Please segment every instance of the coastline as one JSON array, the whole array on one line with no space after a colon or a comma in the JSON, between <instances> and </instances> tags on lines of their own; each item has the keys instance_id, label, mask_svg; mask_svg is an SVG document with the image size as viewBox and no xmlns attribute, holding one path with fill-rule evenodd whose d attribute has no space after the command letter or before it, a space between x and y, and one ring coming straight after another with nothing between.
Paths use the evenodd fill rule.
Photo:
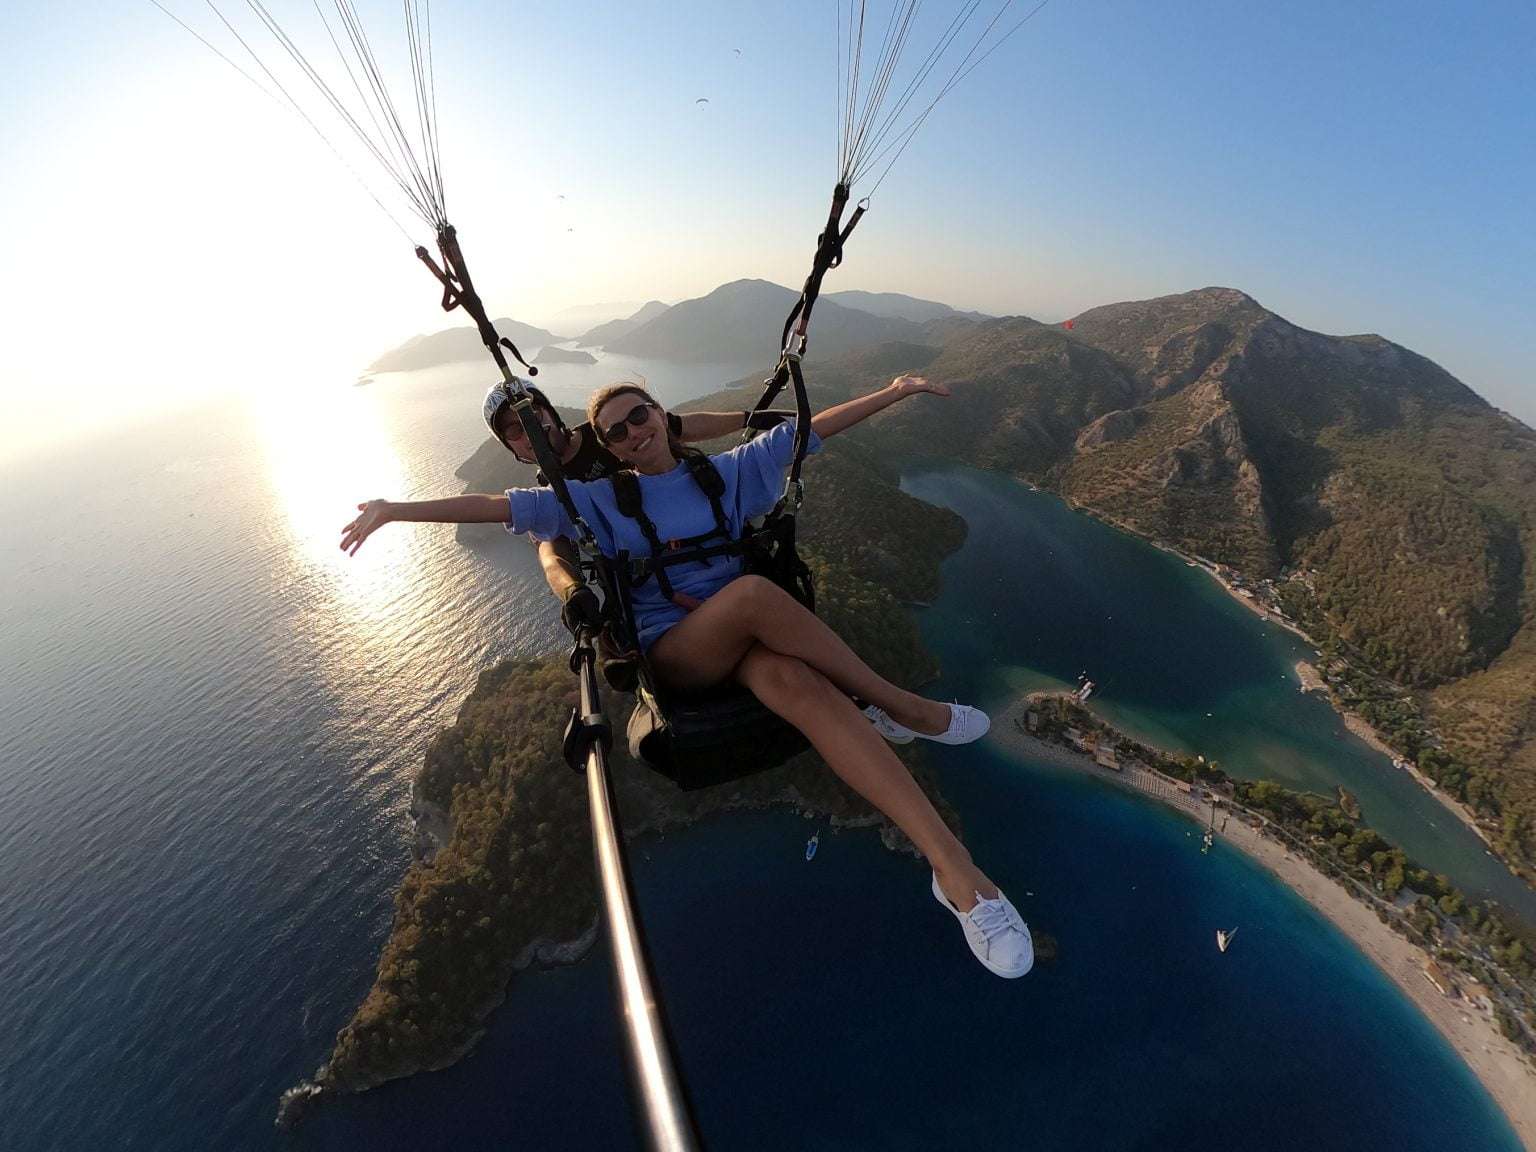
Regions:
<instances>
[{"instance_id":1,"label":"coastline","mask_svg":"<svg viewBox=\"0 0 1536 1152\"><path fill-rule=\"evenodd\" d=\"M1298 661L1295 667L1302 691L1319 691L1325 695L1331 707L1339 714L1347 729L1374 750L1388 757L1395 767L1405 771L1455 817L1468 827L1498 856L1493 843L1470 808L1444 792L1415 765L1390 745L1366 719L1340 703L1310 662ZM1133 525L1098 512L1089 506L1067 501L1074 510L1093 517L1184 561L1187 566L1201 569L1235 601L1262 619L1290 632L1316 652L1320 650L1319 643L1295 621L1271 609L1240 585L1223 574L1222 565L1182 550L1147 534ZM1303 672L1304 666L1317 680L1313 684Z\"/></svg>"},{"instance_id":2,"label":"coastline","mask_svg":"<svg viewBox=\"0 0 1536 1152\"><path fill-rule=\"evenodd\" d=\"M1396 749L1361 715L1342 704L1309 661L1297 661L1295 670L1303 692L1319 691L1342 720L1347 730L1375 751L1389 758L1394 767L1407 773L1450 814L1476 835L1493 855L1510 867L1471 808L1443 791L1435 782ZM1133 526L1098 513L1085 505L1071 504L1074 509L1100 519L1205 572L1235 601L1265 621L1286 629L1317 652L1321 646L1295 621L1270 609L1255 596L1223 575L1220 565L1201 557L1190 554L1147 535Z\"/></svg>"},{"instance_id":3,"label":"coastline","mask_svg":"<svg viewBox=\"0 0 1536 1152\"><path fill-rule=\"evenodd\" d=\"M1526 1063L1519 1049L1500 1034L1492 1019L1468 1004L1441 994L1425 975L1429 954L1382 923L1372 910L1302 857L1239 818L1215 834L1218 841L1229 843L1282 881L1345 934L1412 1002L1449 1043L1497 1103L1527 1152L1536 1152L1536 1070ZM1088 774L1156 799L1201 824L1203 808L1156 773L1133 768L1123 772L1098 765L1092 756L1041 740L1020 730L1019 723L1029 705L1028 697L1016 700L994 718L989 738L1010 754Z\"/></svg>"}]
</instances>

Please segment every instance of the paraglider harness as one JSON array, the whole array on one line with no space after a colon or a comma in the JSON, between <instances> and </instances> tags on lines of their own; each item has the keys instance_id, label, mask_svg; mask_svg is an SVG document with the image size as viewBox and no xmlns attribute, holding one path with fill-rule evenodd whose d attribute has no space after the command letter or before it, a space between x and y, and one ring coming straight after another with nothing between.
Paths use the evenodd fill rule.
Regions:
<instances>
[{"instance_id":1,"label":"paraglider harness","mask_svg":"<svg viewBox=\"0 0 1536 1152\"><path fill-rule=\"evenodd\" d=\"M814 612L814 579L796 550L796 517L804 501L802 470L811 432L811 408L801 367L809 321L826 272L842 263L843 245L868 206L862 200L844 224L850 190L842 183L836 185L826 227L820 234L812 269L783 326L780 357L747 421L743 443L757 434L752 418L769 409L786 386L793 386L797 419L792 458L781 497L759 524L733 539L723 505L724 481L707 455L689 453L683 459L710 503L716 527L700 536L664 543L644 508L638 478L629 471L611 476L619 511L637 521L649 547L649 557L605 557L574 504L561 467L535 411L538 398L511 373L503 349L535 375L513 343L497 334L478 295L451 224L437 229L441 265L422 247L415 252L443 287L442 309L464 308L508 384L513 406L550 488L577 531L583 578L603 589L606 624L602 637L608 655L599 655L597 634L577 626L570 663L582 686L582 704L573 710L562 741L566 760L580 772L594 743L610 749L613 733L593 690L598 665L613 688L634 692L637 700L626 729L631 753L687 790L705 787L769 769L808 746L803 734L764 707L748 689L729 681L701 693L686 693L662 686L639 647L633 612L633 590L653 578L664 596L674 598L668 569L721 557L742 556L747 572L769 578Z\"/></svg>"},{"instance_id":2,"label":"paraglider harness","mask_svg":"<svg viewBox=\"0 0 1536 1152\"><path fill-rule=\"evenodd\" d=\"M667 570L680 565L740 556L746 571L772 580L814 612L815 596L812 574L795 549L795 515L776 508L760 525L733 539L723 505L724 481L712 461L704 454L688 454L683 459L695 482L710 501L715 527L699 536L663 542L643 505L638 477L630 471L611 476L619 511L637 522L649 546L650 556L638 559L621 552L615 565L617 606L609 631L616 646L628 652L627 660L606 662L603 672L613 687L634 691L637 699L626 730L632 753L685 789L705 787L771 768L808 746L802 734L763 706L750 691L730 680L698 694L663 688L635 641L633 591L652 578L663 596L677 601Z\"/></svg>"},{"instance_id":3,"label":"paraglider harness","mask_svg":"<svg viewBox=\"0 0 1536 1152\"><path fill-rule=\"evenodd\" d=\"M845 225L841 222L848 198L847 186L838 185L811 272L783 327L780 359L750 415L743 443L757 434L750 417L769 408L786 385L793 385L797 421L793 453L783 492L771 512L734 539L723 505L724 481L708 456L693 452L683 457L692 477L710 503L715 528L693 537L664 542L643 505L638 477L628 470L611 476L618 511L637 522L651 555L637 558L622 552L607 570L614 582L604 587L611 645L626 654L624 659L605 661L604 674L613 688L635 692L636 702L626 729L631 753L687 790L707 787L770 769L809 746L803 734L762 705L748 689L730 680L702 692L685 692L662 686L639 647L633 612L633 591L652 578L664 598L676 600L668 569L740 555L746 572L770 579L814 613L815 599L813 575L796 550L796 517L804 501L802 470L811 432L810 403L801 367L809 319L826 272L841 262L843 244L866 209L861 203Z\"/></svg>"}]
</instances>

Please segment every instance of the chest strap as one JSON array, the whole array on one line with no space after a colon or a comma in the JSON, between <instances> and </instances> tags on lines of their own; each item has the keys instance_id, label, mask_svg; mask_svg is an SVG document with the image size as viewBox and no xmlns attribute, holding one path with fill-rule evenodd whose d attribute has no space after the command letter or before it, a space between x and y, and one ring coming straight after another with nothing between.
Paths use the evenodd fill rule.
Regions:
<instances>
[{"instance_id":1,"label":"chest strap","mask_svg":"<svg viewBox=\"0 0 1536 1152\"><path fill-rule=\"evenodd\" d=\"M638 475L631 471L621 471L610 476L618 512L636 521L651 551L649 560L636 567L631 576L637 584L654 574L660 591L668 600L690 609L697 606L697 601L676 592L667 574L667 568L679 563L709 560L716 556L737 554L744 550L742 543L731 539L730 527L723 508L724 480L711 460L701 453L690 453L683 458L694 480L709 500L715 524L713 530L697 535L663 542L653 521L645 511ZM707 542L721 536L725 542L707 547Z\"/></svg>"}]
</instances>

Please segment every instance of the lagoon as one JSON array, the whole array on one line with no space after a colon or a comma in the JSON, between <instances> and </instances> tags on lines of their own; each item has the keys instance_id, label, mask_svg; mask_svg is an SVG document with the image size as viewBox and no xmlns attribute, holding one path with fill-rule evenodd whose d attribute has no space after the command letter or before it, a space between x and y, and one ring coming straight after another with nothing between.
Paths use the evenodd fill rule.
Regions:
<instances>
[{"instance_id":1,"label":"lagoon","mask_svg":"<svg viewBox=\"0 0 1536 1152\"><path fill-rule=\"evenodd\" d=\"M1084 671L1098 684L1091 706L1112 725L1150 743L1214 760L1230 773L1332 795L1340 784L1359 797L1365 821L1429 869L1446 874L1465 891L1492 899L1536 925L1536 891L1511 874L1476 837L1411 777L1353 735L1323 697L1300 691L1293 665L1316 654L1292 632L1262 619L1232 598L1202 569L1070 508L1056 497L1005 477L959 468L912 471L902 482L906 492L961 514L971 528L966 543L945 565L943 598L921 616L926 640L944 655L944 688L995 703L1031 689L1073 687Z\"/></svg>"}]
</instances>

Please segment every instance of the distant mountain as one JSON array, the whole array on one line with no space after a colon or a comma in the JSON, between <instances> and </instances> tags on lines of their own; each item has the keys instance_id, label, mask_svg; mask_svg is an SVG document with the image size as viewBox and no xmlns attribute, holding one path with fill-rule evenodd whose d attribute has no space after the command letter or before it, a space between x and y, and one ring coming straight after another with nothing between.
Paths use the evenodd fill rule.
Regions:
<instances>
[{"instance_id":1,"label":"distant mountain","mask_svg":"<svg viewBox=\"0 0 1536 1152\"><path fill-rule=\"evenodd\" d=\"M604 346L649 322L667 311L669 306L657 300L651 300L631 315L599 324L583 334L577 342L579 347Z\"/></svg>"},{"instance_id":2,"label":"distant mountain","mask_svg":"<svg viewBox=\"0 0 1536 1152\"><path fill-rule=\"evenodd\" d=\"M761 360L771 365L778 355L782 322L799 295L795 291L761 280L741 280L723 285L704 297L682 302L606 346L607 351L682 362ZM874 316L824 298L816 305L811 332L810 352L819 363L859 348L893 340L927 343L934 339L921 325L906 320Z\"/></svg>"},{"instance_id":3,"label":"distant mountain","mask_svg":"<svg viewBox=\"0 0 1536 1152\"><path fill-rule=\"evenodd\" d=\"M942 318L961 317L972 320L983 320L991 318L984 313L960 311L944 304L890 292L876 293L854 290L826 293L822 298L874 315L907 320L919 323Z\"/></svg>"},{"instance_id":4,"label":"distant mountain","mask_svg":"<svg viewBox=\"0 0 1536 1152\"><path fill-rule=\"evenodd\" d=\"M447 364L489 358L477 328L471 326L450 329L414 337L383 355L367 367L366 373L415 370ZM548 331L505 318L493 321L498 333L513 342L525 356L531 356L534 349L565 339Z\"/></svg>"},{"instance_id":5,"label":"distant mountain","mask_svg":"<svg viewBox=\"0 0 1536 1152\"><path fill-rule=\"evenodd\" d=\"M565 332L584 332L599 324L632 315L641 304L637 301L607 302L569 307L546 317L541 317L544 325L552 331Z\"/></svg>"}]
</instances>

